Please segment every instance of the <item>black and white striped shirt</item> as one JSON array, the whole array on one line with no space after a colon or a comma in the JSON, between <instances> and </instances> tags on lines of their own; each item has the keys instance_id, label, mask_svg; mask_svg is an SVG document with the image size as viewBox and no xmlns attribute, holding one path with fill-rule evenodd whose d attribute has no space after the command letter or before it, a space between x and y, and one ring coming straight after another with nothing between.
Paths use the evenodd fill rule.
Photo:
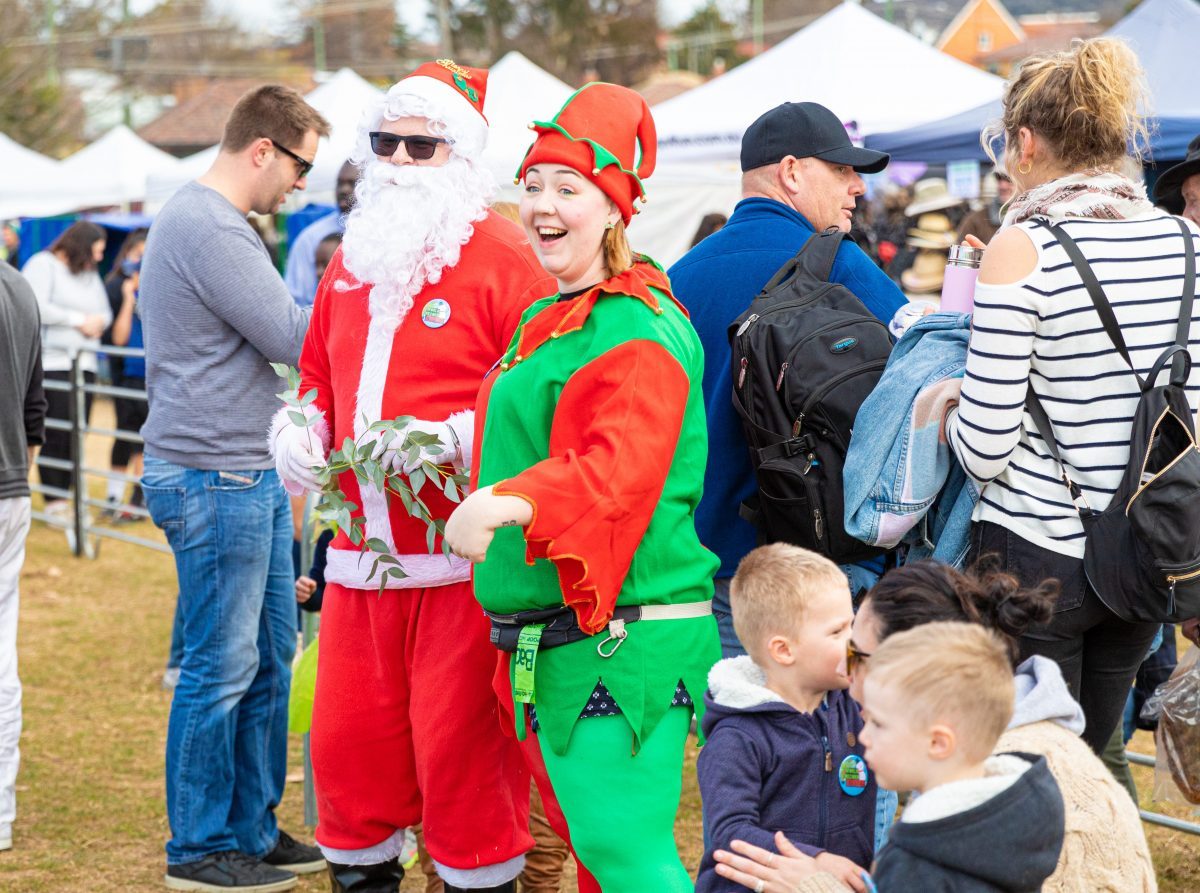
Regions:
<instances>
[{"instance_id":1,"label":"black and white striped shirt","mask_svg":"<svg viewBox=\"0 0 1200 893\"><path fill-rule=\"evenodd\" d=\"M965 471L984 486L973 518L995 522L1033 543L1061 554L1084 557L1084 531L1057 466L1023 405L1028 381L1047 412L1069 475L1081 488L1090 507L1106 508L1127 465L1132 422L1139 395L1137 382L1104 330L1087 291L1064 249L1046 229L1030 221L1019 225L1033 240L1039 255L1035 270L1017 283L977 285L971 338L960 405L947 418L947 436ZM1070 219L1064 227L1087 258L1112 305L1133 362L1143 377L1175 336L1183 278L1185 244L1176 218L1157 211L1125 221ZM1200 395L1200 302L1195 302L1189 340L1194 361L1186 389L1194 412ZM1191 223L1191 251L1200 253L1200 229Z\"/></svg>"}]
</instances>

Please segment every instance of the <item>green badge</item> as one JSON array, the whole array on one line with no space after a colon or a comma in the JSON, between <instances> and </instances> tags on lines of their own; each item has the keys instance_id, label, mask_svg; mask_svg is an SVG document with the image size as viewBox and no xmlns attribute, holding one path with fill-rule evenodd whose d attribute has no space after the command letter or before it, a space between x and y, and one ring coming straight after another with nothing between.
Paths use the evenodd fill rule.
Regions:
<instances>
[{"instance_id":1,"label":"green badge","mask_svg":"<svg viewBox=\"0 0 1200 893\"><path fill-rule=\"evenodd\" d=\"M534 670L539 643L545 624L533 624L523 628L519 635L517 647L512 659L513 671L513 691L514 699L517 703L530 704L536 703L535 698Z\"/></svg>"}]
</instances>

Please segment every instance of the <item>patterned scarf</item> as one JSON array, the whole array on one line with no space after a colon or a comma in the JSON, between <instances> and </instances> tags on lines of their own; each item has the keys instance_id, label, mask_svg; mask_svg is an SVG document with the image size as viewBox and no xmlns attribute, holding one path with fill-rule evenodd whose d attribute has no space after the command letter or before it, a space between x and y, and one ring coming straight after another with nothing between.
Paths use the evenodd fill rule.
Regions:
<instances>
[{"instance_id":1,"label":"patterned scarf","mask_svg":"<svg viewBox=\"0 0 1200 893\"><path fill-rule=\"evenodd\" d=\"M1014 197L1006 208L1002 229L1037 216L1045 216L1055 220L1070 218L1085 218L1109 220L1122 220L1153 212L1153 205L1147 197L1144 185L1133 181L1123 175L1109 171L1089 170L1054 179L1032 188Z\"/></svg>"}]
</instances>

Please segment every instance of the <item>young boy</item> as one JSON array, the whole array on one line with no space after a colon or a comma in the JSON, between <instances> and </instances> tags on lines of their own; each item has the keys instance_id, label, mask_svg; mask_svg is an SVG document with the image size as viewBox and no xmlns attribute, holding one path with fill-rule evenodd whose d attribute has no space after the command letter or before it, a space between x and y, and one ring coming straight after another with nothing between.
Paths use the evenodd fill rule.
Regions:
<instances>
[{"instance_id":1,"label":"young boy","mask_svg":"<svg viewBox=\"0 0 1200 893\"><path fill-rule=\"evenodd\" d=\"M784 543L756 548L741 561L730 588L734 627L749 656L721 660L710 672L703 727L707 740L698 761L707 846L696 886L697 893L744 889L716 874L712 852L737 838L775 852L774 835L779 830L820 867L859 892L865 889L862 875L872 859L876 784L863 759L860 712L846 690L849 681L840 671L854 615L846 577L833 563L818 554Z\"/></svg>"},{"instance_id":2,"label":"young boy","mask_svg":"<svg viewBox=\"0 0 1200 893\"><path fill-rule=\"evenodd\" d=\"M931 623L891 636L872 654L864 687L865 726L861 734L868 762L881 784L893 790L911 790L921 794L907 806L879 858L874 879L880 890L953 890L957 893L1021 893L1038 890L1056 867L1063 838L1064 818L1062 798L1044 758L1017 754L990 756L1013 714L1014 684L1010 659L1002 642L975 623Z\"/></svg>"}]
</instances>

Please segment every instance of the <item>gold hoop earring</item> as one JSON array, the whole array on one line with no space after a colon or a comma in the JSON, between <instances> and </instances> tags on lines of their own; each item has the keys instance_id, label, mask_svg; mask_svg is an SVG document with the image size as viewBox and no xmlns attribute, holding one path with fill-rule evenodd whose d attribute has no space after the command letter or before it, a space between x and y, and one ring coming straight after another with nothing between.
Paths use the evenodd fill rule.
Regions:
<instances>
[{"instance_id":1,"label":"gold hoop earring","mask_svg":"<svg viewBox=\"0 0 1200 893\"><path fill-rule=\"evenodd\" d=\"M1018 172L1023 175L1027 175L1032 171L1032 166L1030 162L1023 162L1018 165Z\"/></svg>"}]
</instances>

